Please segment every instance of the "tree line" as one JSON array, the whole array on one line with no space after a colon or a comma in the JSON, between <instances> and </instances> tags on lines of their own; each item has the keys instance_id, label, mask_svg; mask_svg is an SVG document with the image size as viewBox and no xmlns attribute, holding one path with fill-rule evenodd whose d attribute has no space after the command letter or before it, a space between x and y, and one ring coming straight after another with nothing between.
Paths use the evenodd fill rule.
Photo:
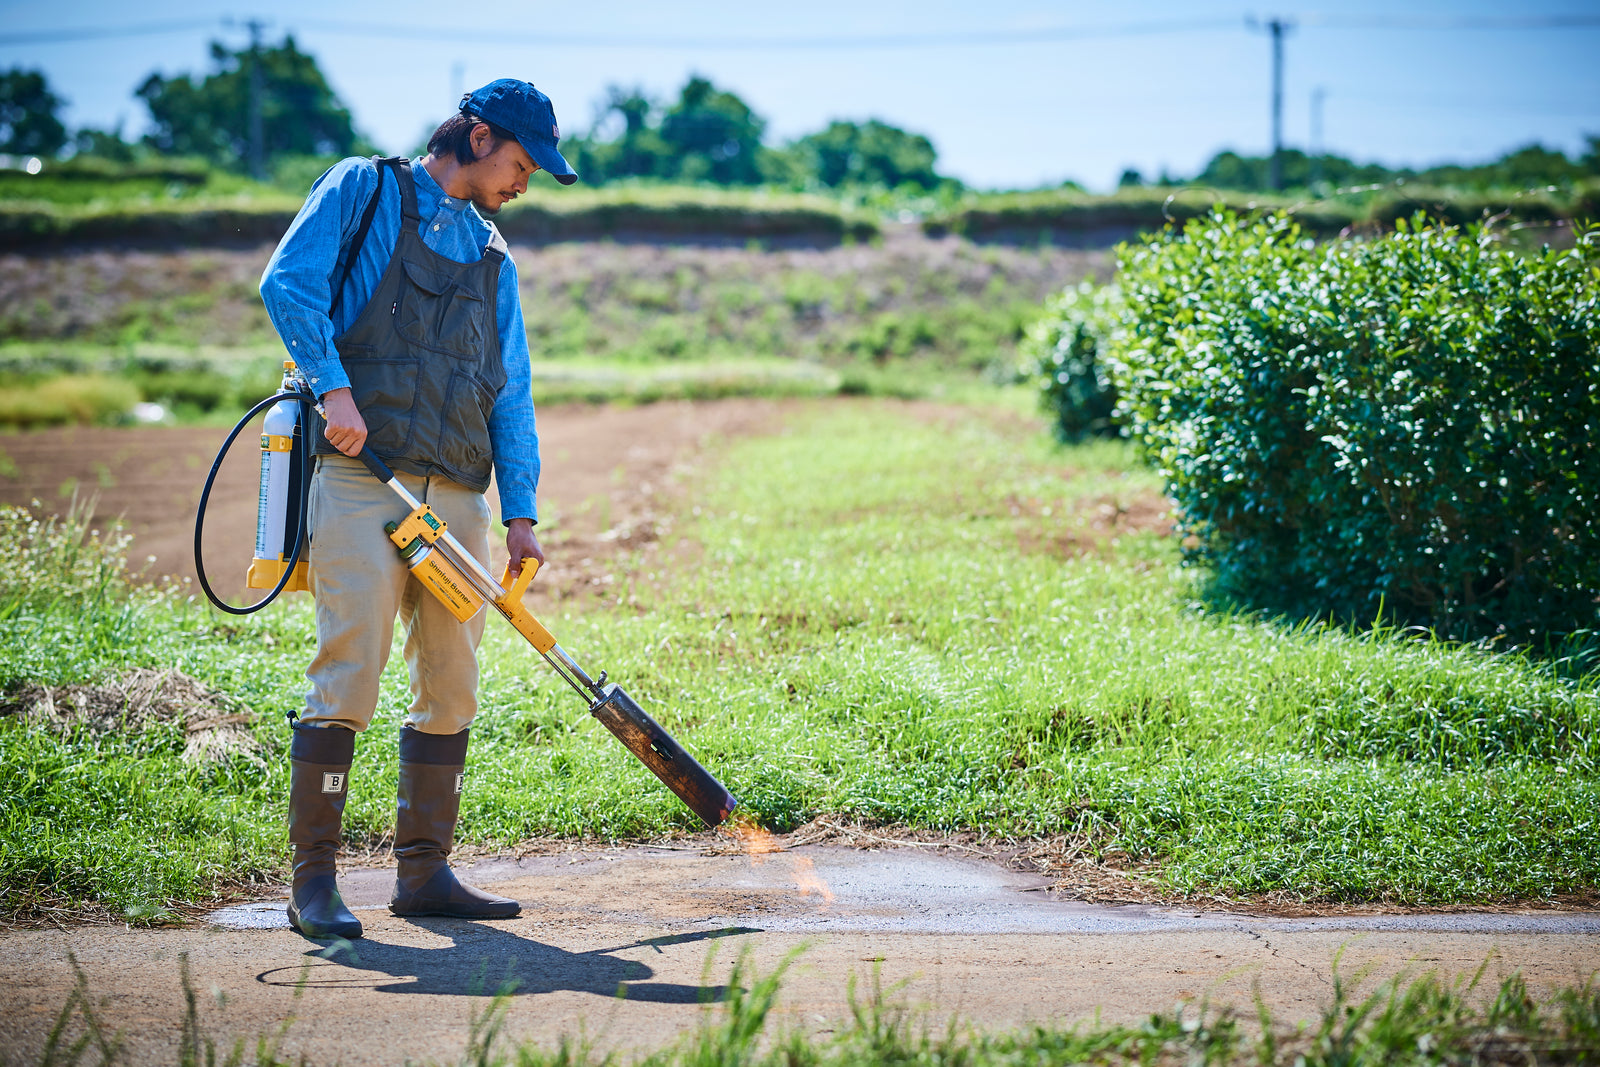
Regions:
<instances>
[{"instance_id":1,"label":"tree line","mask_svg":"<svg viewBox=\"0 0 1600 1067\"><path fill-rule=\"evenodd\" d=\"M1586 136L1586 151L1576 157L1536 144L1520 147L1486 163L1475 165L1446 164L1428 168L1393 168L1375 163L1359 163L1333 153L1313 154L1287 147L1280 155L1285 190L1321 192L1364 186L1413 183L1425 187L1477 190L1527 189L1552 185L1567 188L1576 183L1600 177L1600 136ZM1196 186L1239 191L1264 191L1270 189L1271 155L1249 156L1227 150L1217 153L1195 177L1181 180L1164 173L1150 181L1134 168L1123 172L1119 187L1163 187Z\"/></svg>"},{"instance_id":2,"label":"tree line","mask_svg":"<svg viewBox=\"0 0 1600 1067\"><path fill-rule=\"evenodd\" d=\"M214 41L211 46L212 71L204 75L151 73L133 92L149 111L150 131L133 140L120 129L85 128L69 131L59 116L66 101L53 91L42 71L16 68L0 74L0 154L47 159L81 156L128 164L155 156L196 158L223 169L247 170L254 152L270 167L285 160L372 153L374 148L359 132L350 111L331 88L313 56L299 49L291 34L277 44L234 50ZM656 99L641 88L610 88L588 133L563 139L562 151L590 185L631 178L730 185L774 184L829 187L870 185L926 191L959 184L936 172L937 153L930 139L877 120L831 122L827 128L778 147L765 144L767 122L736 94L693 75L672 100Z\"/></svg>"},{"instance_id":3,"label":"tree line","mask_svg":"<svg viewBox=\"0 0 1600 1067\"><path fill-rule=\"evenodd\" d=\"M247 171L254 162L259 178L289 162L374 152L310 55L287 34L280 43L234 50L214 41L211 45L212 70L204 75L151 73L133 92L149 111L150 131L131 141L121 129L67 128L59 116L66 102L51 89L43 72L19 67L0 73L0 154L48 159L78 156L125 164L155 157L190 157L224 169ZM778 146L766 143L767 121L734 92L692 75L673 98L656 97L639 87L610 87L588 131L564 140L561 149L589 185L626 179L827 189L877 187L918 192L960 190L960 182L937 171L937 152L928 137L876 120L831 122L826 128ZM1585 153L1574 158L1534 143L1487 163L1474 166L1449 165L1419 170L1358 163L1344 157L1285 149L1280 158L1287 188L1313 191L1402 182L1466 189L1499 189L1572 184L1600 176L1600 137L1589 136ZM1271 159L1224 150L1191 179L1163 173L1152 181L1133 168L1122 173L1119 186L1193 186L1252 191L1269 189Z\"/></svg>"}]
</instances>

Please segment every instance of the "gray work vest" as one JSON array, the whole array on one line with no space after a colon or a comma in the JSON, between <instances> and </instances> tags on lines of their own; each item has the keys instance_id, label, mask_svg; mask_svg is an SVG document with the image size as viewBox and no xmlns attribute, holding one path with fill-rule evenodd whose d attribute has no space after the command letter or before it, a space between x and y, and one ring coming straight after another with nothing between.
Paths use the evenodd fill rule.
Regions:
<instances>
[{"instance_id":1,"label":"gray work vest","mask_svg":"<svg viewBox=\"0 0 1600 1067\"><path fill-rule=\"evenodd\" d=\"M483 493L489 486L493 466L488 422L497 397L506 380L497 329L497 285L507 246L496 230L478 262L460 264L426 247L419 233L420 220L409 162L403 159L380 161L377 196L383 194L383 166L393 168L401 196L402 224L391 259L370 300L350 328L334 341L368 432L367 445L392 468L425 477L441 475ZM319 418L315 455L339 454L326 438Z\"/></svg>"}]
</instances>

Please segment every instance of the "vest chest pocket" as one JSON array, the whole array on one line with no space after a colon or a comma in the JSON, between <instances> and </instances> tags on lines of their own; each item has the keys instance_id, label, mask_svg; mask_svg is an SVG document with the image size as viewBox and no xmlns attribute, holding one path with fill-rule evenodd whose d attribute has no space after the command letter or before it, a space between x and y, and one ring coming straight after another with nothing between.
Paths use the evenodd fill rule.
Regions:
<instances>
[{"instance_id":1,"label":"vest chest pocket","mask_svg":"<svg viewBox=\"0 0 1600 1067\"><path fill-rule=\"evenodd\" d=\"M402 259L405 281L396 309L395 330L402 338L417 346L466 359L482 359L487 332L487 304L472 276L477 264L464 264L459 271L444 270L410 259Z\"/></svg>"},{"instance_id":2,"label":"vest chest pocket","mask_svg":"<svg viewBox=\"0 0 1600 1067\"><path fill-rule=\"evenodd\" d=\"M445 401L441 408L440 460L448 471L464 484L487 486L492 468L492 451L488 425L497 396L482 382L470 375L457 372L450 376ZM457 432L450 432L447 426L454 426Z\"/></svg>"}]
</instances>

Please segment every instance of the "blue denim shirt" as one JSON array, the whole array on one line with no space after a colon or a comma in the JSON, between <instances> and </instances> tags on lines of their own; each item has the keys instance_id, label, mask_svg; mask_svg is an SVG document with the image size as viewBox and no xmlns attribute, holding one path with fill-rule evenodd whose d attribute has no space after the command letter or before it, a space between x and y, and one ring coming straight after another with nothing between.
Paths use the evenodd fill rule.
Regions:
<instances>
[{"instance_id":1,"label":"blue denim shirt","mask_svg":"<svg viewBox=\"0 0 1600 1067\"><path fill-rule=\"evenodd\" d=\"M393 175L387 175L371 226L343 291L342 299L330 318L333 285L344 269L344 254L377 183L377 167L367 158L346 158L318 179L264 271L259 290L276 330L318 396L350 384L334 344L363 311L390 261L401 227L400 195ZM507 255L499 274L496 313L502 356L507 379L491 414L489 428L502 522L521 516L537 521L536 494L540 466L527 339L520 304L515 262ZM413 163L421 236L428 247L457 263L477 262L490 238L491 227L468 201L447 196L424 168Z\"/></svg>"}]
</instances>

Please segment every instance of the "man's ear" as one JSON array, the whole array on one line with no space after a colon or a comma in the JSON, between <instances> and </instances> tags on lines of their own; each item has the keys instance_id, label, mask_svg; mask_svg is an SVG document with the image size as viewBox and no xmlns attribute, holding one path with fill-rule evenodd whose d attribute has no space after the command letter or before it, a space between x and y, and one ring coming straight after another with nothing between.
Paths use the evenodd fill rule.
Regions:
<instances>
[{"instance_id":1,"label":"man's ear","mask_svg":"<svg viewBox=\"0 0 1600 1067\"><path fill-rule=\"evenodd\" d=\"M469 136L469 141L472 147L475 160L480 161L493 154L497 146L496 140L488 125L481 122L474 126Z\"/></svg>"}]
</instances>

